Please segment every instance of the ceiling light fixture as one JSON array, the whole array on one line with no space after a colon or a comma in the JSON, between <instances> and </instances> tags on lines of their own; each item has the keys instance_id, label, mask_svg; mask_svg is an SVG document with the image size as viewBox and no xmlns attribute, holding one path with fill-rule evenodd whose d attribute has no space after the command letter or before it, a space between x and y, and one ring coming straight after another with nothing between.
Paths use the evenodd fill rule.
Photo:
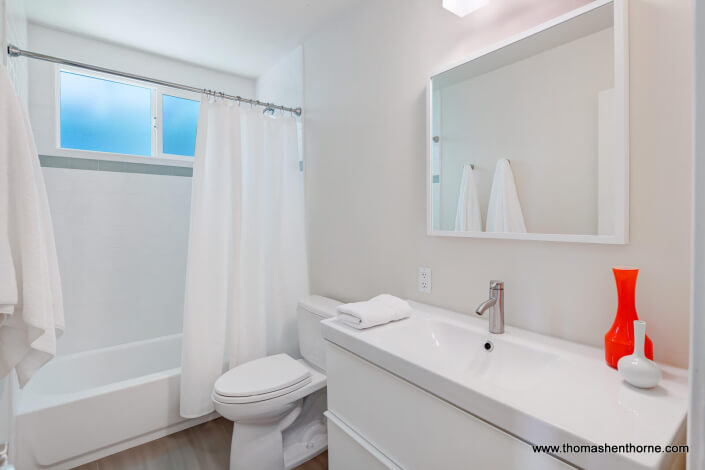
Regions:
<instances>
[{"instance_id":1,"label":"ceiling light fixture","mask_svg":"<svg viewBox=\"0 0 705 470\"><path fill-rule=\"evenodd\" d=\"M443 0L442 4L444 8L450 11L460 17L463 17L486 5L490 0Z\"/></svg>"}]
</instances>

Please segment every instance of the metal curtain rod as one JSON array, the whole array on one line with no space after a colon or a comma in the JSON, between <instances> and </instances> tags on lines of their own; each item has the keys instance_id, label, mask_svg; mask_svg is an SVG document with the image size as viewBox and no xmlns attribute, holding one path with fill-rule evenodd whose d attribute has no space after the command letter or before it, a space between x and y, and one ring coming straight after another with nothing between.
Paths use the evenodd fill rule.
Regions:
<instances>
[{"instance_id":1,"label":"metal curtain rod","mask_svg":"<svg viewBox=\"0 0 705 470\"><path fill-rule=\"evenodd\" d=\"M300 117L302 113L302 108L292 108L252 99L244 98L214 91L142 76L74 61L29 51L21 49L14 45L8 44L7 48L8 56L13 57L18 57L23 56L29 58L36 59L76 67L126 78L150 83L167 87L180 89L196 93L203 93L218 97L252 105L264 107L268 109L276 109L291 112Z\"/></svg>"}]
</instances>

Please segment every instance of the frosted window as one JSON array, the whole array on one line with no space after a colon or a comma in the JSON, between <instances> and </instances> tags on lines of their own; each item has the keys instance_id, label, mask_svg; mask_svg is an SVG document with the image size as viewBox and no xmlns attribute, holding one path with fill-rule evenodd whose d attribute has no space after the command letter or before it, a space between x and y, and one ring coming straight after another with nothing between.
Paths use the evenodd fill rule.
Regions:
<instances>
[{"instance_id":1,"label":"frosted window","mask_svg":"<svg viewBox=\"0 0 705 470\"><path fill-rule=\"evenodd\" d=\"M152 132L151 119L151 90L148 88L62 71L60 75L60 131L61 147L65 148L146 156L150 156Z\"/></svg>"},{"instance_id":2,"label":"frosted window","mask_svg":"<svg viewBox=\"0 0 705 470\"><path fill-rule=\"evenodd\" d=\"M162 98L163 147L162 152L166 154L188 156L194 156L199 108L199 101L176 97L164 94Z\"/></svg>"}]
</instances>

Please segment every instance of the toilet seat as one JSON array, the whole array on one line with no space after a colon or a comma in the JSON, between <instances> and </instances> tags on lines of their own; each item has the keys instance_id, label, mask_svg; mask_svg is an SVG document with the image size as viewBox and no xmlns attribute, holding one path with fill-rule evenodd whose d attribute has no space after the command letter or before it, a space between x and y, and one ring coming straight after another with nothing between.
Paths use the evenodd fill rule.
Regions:
<instances>
[{"instance_id":1,"label":"toilet seat","mask_svg":"<svg viewBox=\"0 0 705 470\"><path fill-rule=\"evenodd\" d=\"M245 363L232 369L221 376L215 383L213 392L214 398L221 403L234 404L241 404L257 402L271 399L282 396L297 390L311 383L312 379L310 370L298 361L285 354L276 354Z\"/></svg>"},{"instance_id":2,"label":"toilet seat","mask_svg":"<svg viewBox=\"0 0 705 470\"><path fill-rule=\"evenodd\" d=\"M245 396L240 397L224 396L217 393L213 393L213 399L225 404L245 404L268 400L288 394L306 386L313 380L309 377L300 382L291 386L278 390L264 394Z\"/></svg>"}]
</instances>

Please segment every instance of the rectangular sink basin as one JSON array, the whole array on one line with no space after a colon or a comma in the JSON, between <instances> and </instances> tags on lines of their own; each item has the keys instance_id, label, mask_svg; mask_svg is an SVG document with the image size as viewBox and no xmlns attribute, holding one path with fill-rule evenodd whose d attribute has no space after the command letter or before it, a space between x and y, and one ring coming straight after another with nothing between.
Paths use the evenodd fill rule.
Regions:
<instances>
[{"instance_id":1,"label":"rectangular sink basin","mask_svg":"<svg viewBox=\"0 0 705 470\"><path fill-rule=\"evenodd\" d=\"M559 357L554 353L541 350L532 345L519 342L510 335L495 335L481 329L440 319L425 318L410 322L399 322L392 328L374 328L368 331L369 337L384 333L385 341L394 344L396 353L401 357L444 375L469 381L477 385L484 383L488 386L499 387L506 390L527 390L539 383L549 364Z\"/></svg>"},{"instance_id":2,"label":"rectangular sink basin","mask_svg":"<svg viewBox=\"0 0 705 470\"><path fill-rule=\"evenodd\" d=\"M523 390L530 389L540 382L550 363L557 359L557 355L513 340L510 336L482 333L471 328L455 325L445 321L431 320L429 324L428 335L431 345L430 350L435 352L426 351L430 357L435 357L438 363L444 363L449 373L456 374L474 381L486 381L495 386L510 390Z\"/></svg>"}]
</instances>

